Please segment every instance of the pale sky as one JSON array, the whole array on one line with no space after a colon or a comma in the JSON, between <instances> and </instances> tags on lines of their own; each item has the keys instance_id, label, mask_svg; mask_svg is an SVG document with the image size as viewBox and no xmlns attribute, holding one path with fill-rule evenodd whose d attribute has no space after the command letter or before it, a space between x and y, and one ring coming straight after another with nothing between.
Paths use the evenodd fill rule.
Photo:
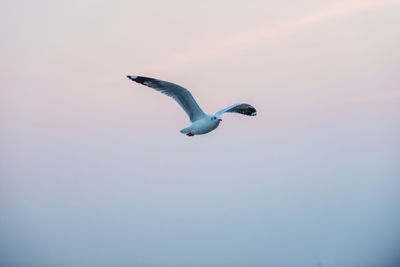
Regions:
<instances>
[{"instance_id":1,"label":"pale sky","mask_svg":"<svg viewBox=\"0 0 400 267\"><path fill-rule=\"evenodd\" d=\"M248 266L305 267L310 266L395 267L400 264L400 122L400 1L357 0L245 1L17 1L2 1L0 12L0 148L0 266L15 267L170 266L235 267ZM236 102L246 102L256 106L258 115L253 118L227 113L218 129L206 135L190 138L178 132L190 124L186 115L172 99L127 79L126 74L154 77L180 84L190 90L204 111L213 113Z\"/></svg>"}]
</instances>

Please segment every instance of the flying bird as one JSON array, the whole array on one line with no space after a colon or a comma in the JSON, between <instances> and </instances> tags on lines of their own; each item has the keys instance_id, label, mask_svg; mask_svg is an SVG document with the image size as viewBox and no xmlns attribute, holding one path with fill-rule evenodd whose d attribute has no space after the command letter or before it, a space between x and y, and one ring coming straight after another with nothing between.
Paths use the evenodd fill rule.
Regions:
<instances>
[{"instance_id":1,"label":"flying bird","mask_svg":"<svg viewBox=\"0 0 400 267\"><path fill-rule=\"evenodd\" d=\"M252 106L248 104L242 103L235 104L221 110L214 114L205 114L188 90L176 84L169 82L147 77L128 75L128 78L138 83L145 85L173 98L183 109L187 114L192 124L188 127L181 130L180 132L189 136L199 135L208 133L217 128L222 120L221 117L225 112L238 113L245 115L252 116L256 116L256 109Z\"/></svg>"}]
</instances>

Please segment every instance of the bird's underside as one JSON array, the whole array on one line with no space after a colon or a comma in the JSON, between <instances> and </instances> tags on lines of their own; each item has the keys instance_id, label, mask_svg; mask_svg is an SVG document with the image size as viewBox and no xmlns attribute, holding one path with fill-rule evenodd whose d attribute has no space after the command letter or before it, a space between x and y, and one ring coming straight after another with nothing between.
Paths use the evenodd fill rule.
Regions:
<instances>
[{"instance_id":1,"label":"bird's underside","mask_svg":"<svg viewBox=\"0 0 400 267\"><path fill-rule=\"evenodd\" d=\"M128 75L127 77L132 80L152 88L164 94L173 98L181 106L188 116L192 124L188 127L182 130L181 133L191 136L205 134L217 128L222 120L221 117L225 112L233 113L237 113L250 116L256 116L256 109L252 106L248 104L242 103L235 104L221 110L214 114L205 114L188 90L176 84L156 79L140 76L132 76Z\"/></svg>"}]
</instances>

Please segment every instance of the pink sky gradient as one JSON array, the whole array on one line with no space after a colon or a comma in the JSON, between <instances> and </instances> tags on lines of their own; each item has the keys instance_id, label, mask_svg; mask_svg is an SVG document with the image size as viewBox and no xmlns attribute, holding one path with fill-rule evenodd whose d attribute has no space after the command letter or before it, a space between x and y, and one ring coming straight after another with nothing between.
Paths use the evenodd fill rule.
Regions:
<instances>
[{"instance_id":1,"label":"pink sky gradient","mask_svg":"<svg viewBox=\"0 0 400 267\"><path fill-rule=\"evenodd\" d=\"M248 50L273 38L278 39L288 35L292 35L315 25L320 24L339 17L346 16L350 16L356 13L365 12L399 4L399 1L339 1L331 4L320 9L314 10L308 14L293 18L289 18L285 20L254 27L256 29L246 32L237 32L233 35L224 37L218 40L214 40L207 44L192 44L193 48L182 53L176 53L168 56L164 65L157 62L149 67L144 67L145 71L150 71L155 72L173 68L181 68L191 64L194 64L200 61L212 62L222 57L226 57L234 55L237 53L244 53Z\"/></svg>"},{"instance_id":2,"label":"pink sky gradient","mask_svg":"<svg viewBox=\"0 0 400 267\"><path fill-rule=\"evenodd\" d=\"M344 0L258 1L25 1L5 1L0 11L0 105L0 237L8 242L0 241L0 266L19 266L28 264L59 266L313 266L322 261L322 266L397 266L400 228L399 204L400 112L400 1L348 1ZM174 101L157 92L127 80L127 74L148 76L175 82L189 89L205 112L213 113L236 102L248 102L257 108L258 116L252 118L228 113L219 128L208 135L188 138L178 132L190 124L185 114Z\"/></svg>"}]
</instances>

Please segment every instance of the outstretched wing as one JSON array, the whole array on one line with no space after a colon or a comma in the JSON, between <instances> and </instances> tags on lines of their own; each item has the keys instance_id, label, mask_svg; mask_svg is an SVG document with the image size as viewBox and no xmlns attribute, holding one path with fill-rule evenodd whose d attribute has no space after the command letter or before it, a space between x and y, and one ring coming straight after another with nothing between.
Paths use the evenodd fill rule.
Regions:
<instances>
[{"instance_id":1,"label":"outstretched wing","mask_svg":"<svg viewBox=\"0 0 400 267\"><path fill-rule=\"evenodd\" d=\"M190 92L186 89L176 84L156 79L139 76L134 76L128 75L127 77L132 80L152 88L166 95L171 97L176 100L181 107L182 107L189 117L191 122L195 121L202 118L205 114L196 102Z\"/></svg>"},{"instance_id":2,"label":"outstretched wing","mask_svg":"<svg viewBox=\"0 0 400 267\"><path fill-rule=\"evenodd\" d=\"M217 112L216 115L219 116L226 112L234 113L238 113L250 116L254 116L258 113L256 113L256 109L252 106L248 104L242 103L238 103L240 104L235 104L228 107L224 109Z\"/></svg>"}]
</instances>

